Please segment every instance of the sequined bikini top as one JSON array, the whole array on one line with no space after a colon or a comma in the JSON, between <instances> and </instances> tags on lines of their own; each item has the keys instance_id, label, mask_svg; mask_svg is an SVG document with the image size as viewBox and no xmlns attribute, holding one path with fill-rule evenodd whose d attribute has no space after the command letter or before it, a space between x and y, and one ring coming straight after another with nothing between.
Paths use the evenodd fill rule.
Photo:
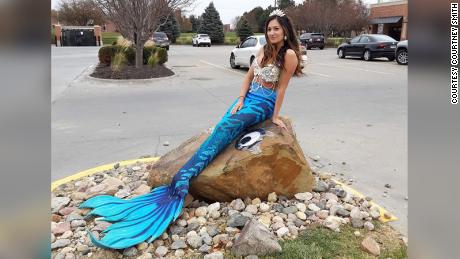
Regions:
<instances>
[{"instance_id":1,"label":"sequined bikini top","mask_svg":"<svg viewBox=\"0 0 460 259\"><path fill-rule=\"evenodd\" d=\"M269 64L261 68L258 63L257 59L256 58L253 62L254 70L254 76L259 76L263 81L268 82L274 83L278 82L280 71L278 67L273 64Z\"/></svg>"}]
</instances>

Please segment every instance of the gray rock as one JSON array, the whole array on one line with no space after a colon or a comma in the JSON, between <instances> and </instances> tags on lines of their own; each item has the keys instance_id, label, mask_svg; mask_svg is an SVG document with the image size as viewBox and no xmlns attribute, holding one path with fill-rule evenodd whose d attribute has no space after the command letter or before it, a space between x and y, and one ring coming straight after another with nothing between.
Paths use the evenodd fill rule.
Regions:
<instances>
[{"instance_id":1,"label":"gray rock","mask_svg":"<svg viewBox=\"0 0 460 259\"><path fill-rule=\"evenodd\" d=\"M391 185L387 183L388 184L385 184L386 189L387 188L391 188L392 186Z\"/></svg>"},{"instance_id":2,"label":"gray rock","mask_svg":"<svg viewBox=\"0 0 460 259\"><path fill-rule=\"evenodd\" d=\"M71 227L74 228L86 226L86 221L84 220L73 220L71 223Z\"/></svg>"},{"instance_id":3,"label":"gray rock","mask_svg":"<svg viewBox=\"0 0 460 259\"><path fill-rule=\"evenodd\" d=\"M346 217L350 216L350 212L347 210L343 208L339 208L336 213L336 215L343 216L341 217Z\"/></svg>"},{"instance_id":4,"label":"gray rock","mask_svg":"<svg viewBox=\"0 0 460 259\"><path fill-rule=\"evenodd\" d=\"M181 226L173 225L174 226L170 227L170 234L173 235L180 235L186 233L184 232L188 232L191 230L186 230L185 228Z\"/></svg>"},{"instance_id":5,"label":"gray rock","mask_svg":"<svg viewBox=\"0 0 460 259\"><path fill-rule=\"evenodd\" d=\"M196 222L192 222L189 224L188 225L186 229L186 232L190 232L191 231L196 230L200 227L200 223Z\"/></svg>"},{"instance_id":6,"label":"gray rock","mask_svg":"<svg viewBox=\"0 0 460 259\"><path fill-rule=\"evenodd\" d=\"M126 256L136 256L138 253L138 251L136 247L129 247L131 248L127 248L123 250L123 255Z\"/></svg>"},{"instance_id":7,"label":"gray rock","mask_svg":"<svg viewBox=\"0 0 460 259\"><path fill-rule=\"evenodd\" d=\"M160 246L155 250L155 254L161 257L165 256L168 252L168 248L164 246Z\"/></svg>"},{"instance_id":8,"label":"gray rock","mask_svg":"<svg viewBox=\"0 0 460 259\"><path fill-rule=\"evenodd\" d=\"M57 240L53 243L51 245L51 249L56 249L68 246L69 244L70 246L71 241L68 239L59 239Z\"/></svg>"},{"instance_id":9,"label":"gray rock","mask_svg":"<svg viewBox=\"0 0 460 259\"><path fill-rule=\"evenodd\" d=\"M345 198L347 196L347 192L345 190L341 189L340 189L336 191L336 195L340 198Z\"/></svg>"},{"instance_id":10,"label":"gray rock","mask_svg":"<svg viewBox=\"0 0 460 259\"><path fill-rule=\"evenodd\" d=\"M224 256L222 252L213 252L215 253L208 254L204 256L204 259L224 259Z\"/></svg>"},{"instance_id":11,"label":"gray rock","mask_svg":"<svg viewBox=\"0 0 460 259\"><path fill-rule=\"evenodd\" d=\"M230 207L238 211L240 211L244 210L246 206L244 202L240 199L235 199L237 200L233 200L230 204Z\"/></svg>"},{"instance_id":12,"label":"gray rock","mask_svg":"<svg viewBox=\"0 0 460 259\"><path fill-rule=\"evenodd\" d=\"M329 185L326 182L322 181L317 181L315 187L314 186L313 191L318 192L325 192L329 189Z\"/></svg>"},{"instance_id":13,"label":"gray rock","mask_svg":"<svg viewBox=\"0 0 460 259\"><path fill-rule=\"evenodd\" d=\"M202 253L208 253L210 252L212 247L206 244L204 244L197 250L200 251Z\"/></svg>"},{"instance_id":14,"label":"gray rock","mask_svg":"<svg viewBox=\"0 0 460 259\"><path fill-rule=\"evenodd\" d=\"M200 236L196 235L192 235L187 237L187 243L192 247L195 249L196 249L201 246L202 246L203 242L202 238Z\"/></svg>"},{"instance_id":15,"label":"gray rock","mask_svg":"<svg viewBox=\"0 0 460 259\"><path fill-rule=\"evenodd\" d=\"M368 230L370 231L374 230L375 227L374 226L371 222L367 221L364 223L364 227Z\"/></svg>"},{"instance_id":16,"label":"gray rock","mask_svg":"<svg viewBox=\"0 0 460 259\"><path fill-rule=\"evenodd\" d=\"M239 256L244 256L256 254L259 255L264 255L283 251L281 247L271 232L265 226L254 219L251 219L244 227L241 233L235 241L231 250L234 255Z\"/></svg>"},{"instance_id":17,"label":"gray rock","mask_svg":"<svg viewBox=\"0 0 460 259\"><path fill-rule=\"evenodd\" d=\"M214 226L212 225L208 225L206 228L207 232L209 235L209 236L213 237L217 235L218 233L219 235L219 233L218 229Z\"/></svg>"},{"instance_id":18,"label":"gray rock","mask_svg":"<svg viewBox=\"0 0 460 259\"><path fill-rule=\"evenodd\" d=\"M293 214L297 212L298 210L299 209L295 206L291 206L284 208L282 211L282 213L287 214L291 213Z\"/></svg>"},{"instance_id":19,"label":"gray rock","mask_svg":"<svg viewBox=\"0 0 460 259\"><path fill-rule=\"evenodd\" d=\"M282 213L284 208L283 205L282 205L278 203L275 204L271 207L277 212L278 212Z\"/></svg>"},{"instance_id":20,"label":"gray rock","mask_svg":"<svg viewBox=\"0 0 460 259\"><path fill-rule=\"evenodd\" d=\"M174 250L187 248L187 247L186 243L182 240L177 240L172 243L170 248Z\"/></svg>"},{"instance_id":21,"label":"gray rock","mask_svg":"<svg viewBox=\"0 0 460 259\"><path fill-rule=\"evenodd\" d=\"M351 221L353 227L358 228L362 228L364 225L364 221L362 219L356 218L352 218Z\"/></svg>"},{"instance_id":22,"label":"gray rock","mask_svg":"<svg viewBox=\"0 0 460 259\"><path fill-rule=\"evenodd\" d=\"M327 200L325 199L321 199L317 204L317 205L321 210L325 210L326 208Z\"/></svg>"},{"instance_id":23,"label":"gray rock","mask_svg":"<svg viewBox=\"0 0 460 259\"><path fill-rule=\"evenodd\" d=\"M245 223L251 218L242 215L239 213L232 215L229 219L227 223L228 226L231 227L244 227Z\"/></svg>"},{"instance_id":24,"label":"gray rock","mask_svg":"<svg viewBox=\"0 0 460 259\"><path fill-rule=\"evenodd\" d=\"M89 247L86 245L78 245L76 248L78 252L79 252L83 255L85 255L89 253L90 251Z\"/></svg>"},{"instance_id":25,"label":"gray rock","mask_svg":"<svg viewBox=\"0 0 460 259\"><path fill-rule=\"evenodd\" d=\"M71 222L75 220L83 220L83 216L82 216L79 214L75 212L74 212L70 214L66 217L66 221L69 222Z\"/></svg>"},{"instance_id":26,"label":"gray rock","mask_svg":"<svg viewBox=\"0 0 460 259\"><path fill-rule=\"evenodd\" d=\"M247 205L245 209L245 211L250 213L254 215L257 214L258 210L257 205L255 205L249 204L251 205Z\"/></svg>"},{"instance_id":27,"label":"gray rock","mask_svg":"<svg viewBox=\"0 0 460 259\"><path fill-rule=\"evenodd\" d=\"M210 237L210 235L206 233L206 235L203 235L202 238L204 243L208 245L212 245L212 237Z\"/></svg>"},{"instance_id":28,"label":"gray rock","mask_svg":"<svg viewBox=\"0 0 460 259\"><path fill-rule=\"evenodd\" d=\"M70 202L70 198L66 197L53 197L51 201L51 207L52 213L56 213L61 209L68 205Z\"/></svg>"}]
</instances>

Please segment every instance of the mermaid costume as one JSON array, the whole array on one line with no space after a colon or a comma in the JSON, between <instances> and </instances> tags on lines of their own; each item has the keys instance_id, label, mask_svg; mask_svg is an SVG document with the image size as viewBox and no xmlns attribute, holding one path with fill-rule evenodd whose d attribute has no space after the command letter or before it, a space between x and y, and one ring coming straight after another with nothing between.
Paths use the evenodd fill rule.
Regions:
<instances>
[{"instance_id":1,"label":"mermaid costume","mask_svg":"<svg viewBox=\"0 0 460 259\"><path fill-rule=\"evenodd\" d=\"M107 195L94 196L81 204L79 208L90 208L94 209L87 215L101 216L103 220L114 223L102 231L106 235L98 241L90 231L88 231L90 239L96 246L108 249L124 249L143 242L151 242L160 236L166 230L170 223L175 221L180 214L186 196L188 192L190 179L200 174L209 163L238 136L249 127L272 117L276 99L275 85L279 77L279 68L272 64L260 68L256 59L253 63L254 69L254 79L251 83L250 88L244 100L243 107L234 114L230 112L239 99L234 101L221 120L217 123L209 137L205 140L194 154L174 176L170 185L156 187L149 193L127 200ZM274 88L265 88L256 78L272 84Z\"/></svg>"}]
</instances>

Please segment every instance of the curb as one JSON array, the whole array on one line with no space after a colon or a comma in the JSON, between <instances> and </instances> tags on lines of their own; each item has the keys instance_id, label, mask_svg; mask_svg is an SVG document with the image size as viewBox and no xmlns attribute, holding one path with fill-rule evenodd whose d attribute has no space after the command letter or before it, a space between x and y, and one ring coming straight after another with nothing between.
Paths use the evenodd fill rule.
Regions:
<instances>
[{"instance_id":1,"label":"curb","mask_svg":"<svg viewBox=\"0 0 460 259\"><path fill-rule=\"evenodd\" d=\"M145 163L154 162L158 161L160 157L154 157L150 158L144 158L128 160L121 161L103 165L92 168L82 171L61 179L51 182L51 191L54 191L58 186L83 177L87 176L106 170L112 169L117 162L120 166L124 166L134 164L138 162L141 163ZM376 203L372 201L369 201L370 204L378 207L380 212L380 216L379 220L384 223L388 222L397 221L398 218ZM353 195L364 199L366 196L356 190L337 180L331 179L333 181L338 185L340 185L344 190L353 194ZM389 215L389 217L385 217L385 214Z\"/></svg>"},{"instance_id":2,"label":"curb","mask_svg":"<svg viewBox=\"0 0 460 259\"><path fill-rule=\"evenodd\" d=\"M144 158L128 160L121 161L103 165L92 168L73 174L69 176L52 182L51 185L51 191L54 191L58 186L69 182L75 180L106 170L113 169L114 165L118 163L119 163L120 166L124 166L134 164L138 162L142 163L155 162L160 158L158 157L155 157L151 158Z\"/></svg>"},{"instance_id":3,"label":"curb","mask_svg":"<svg viewBox=\"0 0 460 259\"><path fill-rule=\"evenodd\" d=\"M90 72L86 74L84 78L87 80L99 81L100 82L121 83L126 84L126 83L147 82L152 82L164 80L172 78L179 76L178 75L174 70L174 69L165 65L165 67L169 69L174 72L174 74L169 76L163 77L154 78L138 79L110 79L98 78L90 76L92 72L93 72L97 65L92 65L88 67L88 70L90 70Z\"/></svg>"}]
</instances>

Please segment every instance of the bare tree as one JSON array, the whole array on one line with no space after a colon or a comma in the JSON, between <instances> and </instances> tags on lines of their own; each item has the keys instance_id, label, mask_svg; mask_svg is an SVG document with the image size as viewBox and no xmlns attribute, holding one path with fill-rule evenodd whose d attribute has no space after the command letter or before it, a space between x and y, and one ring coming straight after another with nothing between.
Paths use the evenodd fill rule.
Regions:
<instances>
[{"instance_id":1,"label":"bare tree","mask_svg":"<svg viewBox=\"0 0 460 259\"><path fill-rule=\"evenodd\" d=\"M116 26L123 37L134 42L134 46L136 51L136 55L135 62L136 68L140 68L143 64L143 47L145 43L161 25L160 20L166 16L169 16L174 10L189 7L196 0L94 0L98 5L102 11Z\"/></svg>"},{"instance_id":2,"label":"bare tree","mask_svg":"<svg viewBox=\"0 0 460 259\"><path fill-rule=\"evenodd\" d=\"M99 10L98 6L91 0L60 0L56 16L60 22L66 25L75 25L79 26L94 25L100 25L104 23L104 17L103 13Z\"/></svg>"}]
</instances>

